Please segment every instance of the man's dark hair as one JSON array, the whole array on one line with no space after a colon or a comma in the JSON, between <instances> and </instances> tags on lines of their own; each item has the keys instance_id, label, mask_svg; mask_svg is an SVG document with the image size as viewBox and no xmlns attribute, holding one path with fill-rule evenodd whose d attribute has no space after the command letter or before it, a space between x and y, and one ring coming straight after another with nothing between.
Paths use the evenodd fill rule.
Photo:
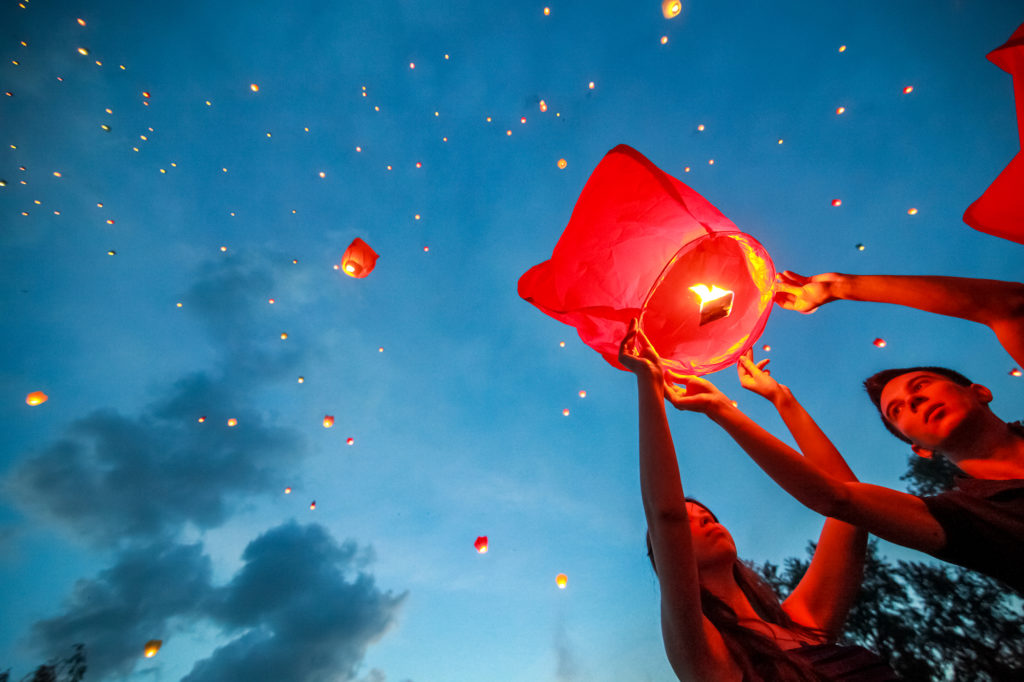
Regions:
<instances>
[{"instance_id":1,"label":"man's dark hair","mask_svg":"<svg viewBox=\"0 0 1024 682\"><path fill-rule=\"evenodd\" d=\"M898 376L913 372L927 372L943 376L962 386L970 386L973 382L962 374L948 368L929 366L897 368L880 371L864 381L864 386L870 398L878 410L884 425L893 435L907 443L913 443L888 421L882 411L881 400L882 391L887 383Z\"/></svg>"}]
</instances>

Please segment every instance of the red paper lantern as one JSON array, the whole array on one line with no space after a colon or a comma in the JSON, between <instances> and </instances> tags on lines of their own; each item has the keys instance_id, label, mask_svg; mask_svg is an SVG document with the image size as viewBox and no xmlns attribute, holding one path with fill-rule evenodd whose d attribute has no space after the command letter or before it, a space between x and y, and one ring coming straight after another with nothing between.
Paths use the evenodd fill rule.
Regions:
<instances>
[{"instance_id":1,"label":"red paper lantern","mask_svg":"<svg viewBox=\"0 0 1024 682\"><path fill-rule=\"evenodd\" d=\"M988 59L1013 77L1014 85L1018 130L1021 148L981 197L969 206L963 217L964 222L976 230L1024 244L1024 201L1021 190L1024 185L1024 24L1021 24L1005 44L989 53Z\"/></svg>"},{"instance_id":2,"label":"red paper lantern","mask_svg":"<svg viewBox=\"0 0 1024 682\"><path fill-rule=\"evenodd\" d=\"M342 271L349 276L357 278L364 278L374 269L378 256L366 242L357 236L346 250L342 258L341 265Z\"/></svg>"},{"instance_id":3,"label":"red paper lantern","mask_svg":"<svg viewBox=\"0 0 1024 682\"><path fill-rule=\"evenodd\" d=\"M640 317L640 326L663 359L666 369L679 373L704 375L732 364L759 338L771 311L775 272L770 258L762 245L740 230L694 190L664 172L631 147L621 145L610 151L590 176L578 200L569 223L555 247L550 259L531 268L519 280L519 295L550 316L575 327L581 339L614 366L624 370L617 360L619 346L631 318Z\"/></svg>"},{"instance_id":4,"label":"red paper lantern","mask_svg":"<svg viewBox=\"0 0 1024 682\"><path fill-rule=\"evenodd\" d=\"M478 536L473 545L479 554L487 553L488 549L488 540L487 536Z\"/></svg>"}]
</instances>

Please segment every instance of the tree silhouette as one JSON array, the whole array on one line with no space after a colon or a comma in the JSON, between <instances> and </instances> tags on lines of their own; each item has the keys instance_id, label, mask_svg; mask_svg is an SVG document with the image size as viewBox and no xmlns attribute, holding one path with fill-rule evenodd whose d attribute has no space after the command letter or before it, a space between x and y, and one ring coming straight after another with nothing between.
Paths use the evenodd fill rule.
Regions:
<instances>
[{"instance_id":1,"label":"tree silhouette","mask_svg":"<svg viewBox=\"0 0 1024 682\"><path fill-rule=\"evenodd\" d=\"M54 659L47 663L38 666L35 671L23 677L21 682L80 682L84 677L87 668L85 648L84 644L75 644L70 655L62 659ZM10 682L10 669L0 673L0 682Z\"/></svg>"}]
</instances>

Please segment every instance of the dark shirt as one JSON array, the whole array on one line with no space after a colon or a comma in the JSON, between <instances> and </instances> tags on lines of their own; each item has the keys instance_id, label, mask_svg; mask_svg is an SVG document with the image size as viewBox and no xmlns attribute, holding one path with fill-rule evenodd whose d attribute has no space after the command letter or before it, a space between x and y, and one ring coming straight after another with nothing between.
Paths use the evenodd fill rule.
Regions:
<instances>
[{"instance_id":1,"label":"dark shirt","mask_svg":"<svg viewBox=\"0 0 1024 682\"><path fill-rule=\"evenodd\" d=\"M943 528L946 538L945 546L931 554L939 559L975 570L1000 580L1024 595L1024 479L1006 480L978 479L966 476L956 476L954 489L935 496L922 498L930 512Z\"/></svg>"},{"instance_id":2,"label":"dark shirt","mask_svg":"<svg viewBox=\"0 0 1024 682\"><path fill-rule=\"evenodd\" d=\"M860 646L829 643L818 645L806 646L790 649L789 653L797 655L809 664L821 676L831 682L888 682L900 679L883 659L869 650Z\"/></svg>"}]
</instances>

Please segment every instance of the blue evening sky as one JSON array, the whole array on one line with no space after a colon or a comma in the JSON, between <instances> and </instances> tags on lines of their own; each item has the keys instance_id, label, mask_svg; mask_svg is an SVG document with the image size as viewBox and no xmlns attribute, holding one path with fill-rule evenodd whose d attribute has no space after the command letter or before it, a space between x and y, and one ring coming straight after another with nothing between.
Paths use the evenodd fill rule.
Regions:
<instances>
[{"instance_id":1,"label":"blue evening sky","mask_svg":"<svg viewBox=\"0 0 1024 682\"><path fill-rule=\"evenodd\" d=\"M591 170L610 148L625 142L695 189L766 246L779 270L1021 278L1024 247L968 229L960 217L1019 149L1011 78L984 58L1024 21L1020 5L1006 0L865 2L685 2L681 16L666 21L657 2L565 1L494 3L459 1L134 2L5 0L0 12L0 249L0 421L0 666L19 678L40 662L87 643L91 680L356 680L364 682L673 680L660 640L657 582L647 562L637 473L635 383L581 343L573 331L517 298L518 276L549 255ZM772 368L816 416L864 481L901 488L909 449L886 433L860 387L862 378L888 366L947 364L993 389L995 412L1009 420L1024 416L1024 380L989 331L971 323L878 304L835 303L808 317L776 308L758 345L771 344ZM762 561L801 555L822 521L778 490L717 427L696 414L670 414L686 489L716 510L745 558ZM725 370L711 379L771 431L785 434L777 415ZM365 279L348 278L334 268L355 236L381 254L376 269ZM165 642L156 658L142 659L143 644L154 637ZM38 389L50 400L29 408L24 396ZM473 550L478 534L491 539L487 555ZM889 557L921 557L883 543Z\"/></svg>"}]
</instances>

